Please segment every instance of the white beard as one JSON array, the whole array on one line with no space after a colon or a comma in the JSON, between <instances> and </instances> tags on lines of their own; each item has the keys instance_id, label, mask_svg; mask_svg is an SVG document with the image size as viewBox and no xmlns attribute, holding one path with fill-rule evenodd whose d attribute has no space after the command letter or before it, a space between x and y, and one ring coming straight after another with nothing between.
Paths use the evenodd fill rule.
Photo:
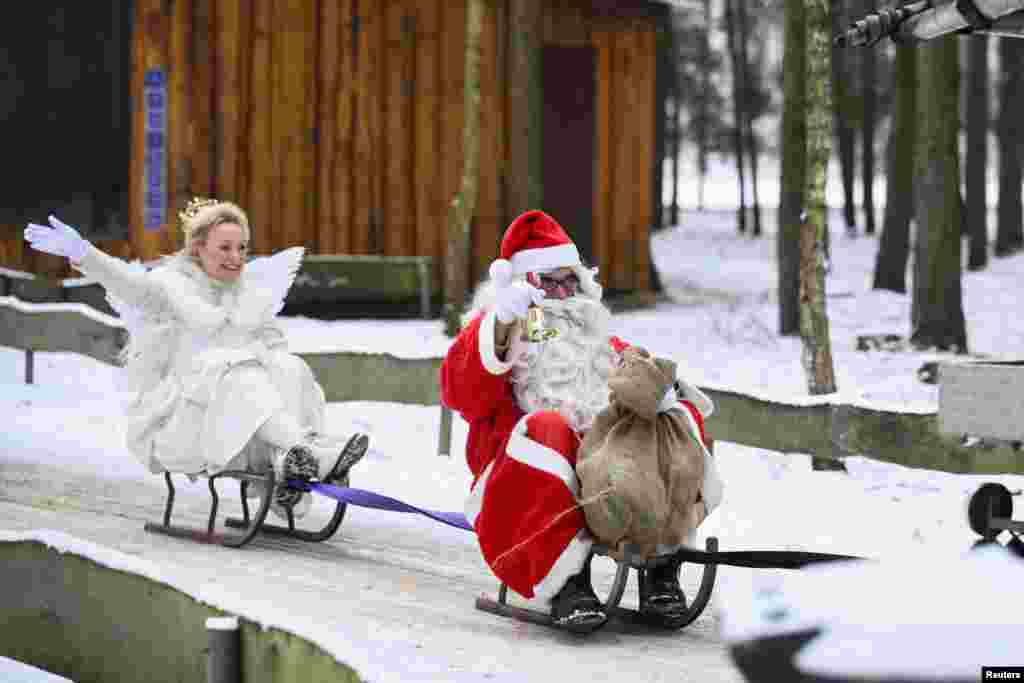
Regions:
<instances>
[{"instance_id":1,"label":"white beard","mask_svg":"<svg viewBox=\"0 0 1024 683\"><path fill-rule=\"evenodd\" d=\"M516 362L512 374L514 393L520 408L528 413L543 410L558 411L575 431L582 432L590 428L595 418L609 403L608 379L617 362L617 356L608 339L610 312L601 302L584 296L576 296L565 300L545 300L542 304L546 325L557 330L559 335L547 341L529 345L530 349Z\"/></svg>"}]
</instances>

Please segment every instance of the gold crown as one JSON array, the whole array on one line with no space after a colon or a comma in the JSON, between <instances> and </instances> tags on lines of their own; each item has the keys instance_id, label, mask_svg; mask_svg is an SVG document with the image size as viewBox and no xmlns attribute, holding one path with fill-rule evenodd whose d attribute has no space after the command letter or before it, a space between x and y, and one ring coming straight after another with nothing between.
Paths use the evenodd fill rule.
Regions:
<instances>
[{"instance_id":1,"label":"gold crown","mask_svg":"<svg viewBox=\"0 0 1024 683\"><path fill-rule=\"evenodd\" d=\"M211 198L193 197L188 203L184 209L178 213L179 220L181 228L185 234L186 241L190 237L191 229L189 222L199 214L202 209L219 204L219 200Z\"/></svg>"}]
</instances>

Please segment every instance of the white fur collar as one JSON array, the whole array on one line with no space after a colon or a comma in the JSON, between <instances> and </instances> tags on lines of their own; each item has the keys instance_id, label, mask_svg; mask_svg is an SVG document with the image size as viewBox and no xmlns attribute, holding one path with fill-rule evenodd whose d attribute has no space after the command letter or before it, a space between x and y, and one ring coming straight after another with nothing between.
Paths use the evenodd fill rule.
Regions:
<instances>
[{"instance_id":1,"label":"white fur collar","mask_svg":"<svg viewBox=\"0 0 1024 683\"><path fill-rule=\"evenodd\" d=\"M219 325L226 321L240 327L255 327L272 318L272 295L270 291L247 279L244 271L237 282L225 283L209 277L193 259L179 253L165 259L161 266L165 274L162 279L171 296L178 298L178 304L173 306L189 327L206 327Z\"/></svg>"}]
</instances>

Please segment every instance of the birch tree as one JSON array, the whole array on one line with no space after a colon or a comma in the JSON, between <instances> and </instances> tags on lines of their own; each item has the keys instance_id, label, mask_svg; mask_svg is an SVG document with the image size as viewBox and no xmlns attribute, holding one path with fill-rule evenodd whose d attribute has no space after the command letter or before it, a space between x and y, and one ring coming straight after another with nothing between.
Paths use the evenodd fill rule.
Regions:
<instances>
[{"instance_id":1,"label":"birch tree","mask_svg":"<svg viewBox=\"0 0 1024 683\"><path fill-rule=\"evenodd\" d=\"M832 146L832 109L829 82L832 49L829 0L806 0L806 104L807 138L805 208L801 228L800 253L800 326L803 345L803 361L809 392L813 395L836 392L836 385L831 350L825 291L825 260L824 245L827 228L826 194L827 166Z\"/></svg>"}]
</instances>

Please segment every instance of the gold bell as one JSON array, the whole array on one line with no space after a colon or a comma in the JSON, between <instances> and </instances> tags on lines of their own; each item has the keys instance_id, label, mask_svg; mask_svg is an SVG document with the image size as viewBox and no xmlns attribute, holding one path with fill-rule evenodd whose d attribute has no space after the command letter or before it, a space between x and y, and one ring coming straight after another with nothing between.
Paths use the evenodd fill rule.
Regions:
<instances>
[{"instance_id":1,"label":"gold bell","mask_svg":"<svg viewBox=\"0 0 1024 683\"><path fill-rule=\"evenodd\" d=\"M555 329L546 327L543 309L538 306L532 306L528 308L525 324L525 328L523 340L534 343L543 342L555 337L559 333Z\"/></svg>"}]
</instances>

